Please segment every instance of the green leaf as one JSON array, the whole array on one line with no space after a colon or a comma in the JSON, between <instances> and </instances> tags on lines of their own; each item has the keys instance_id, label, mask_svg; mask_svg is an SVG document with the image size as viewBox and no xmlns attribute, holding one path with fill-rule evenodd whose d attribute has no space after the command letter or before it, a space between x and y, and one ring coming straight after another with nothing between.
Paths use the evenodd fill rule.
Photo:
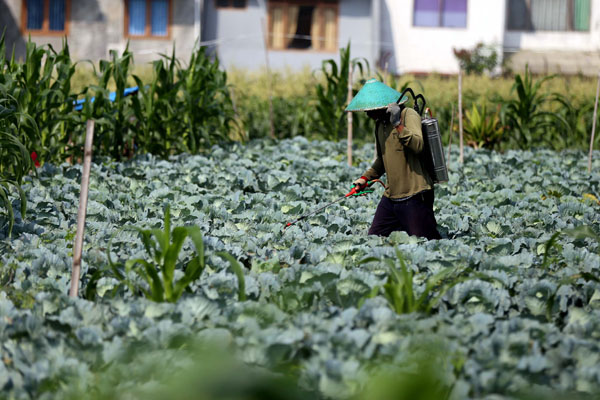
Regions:
<instances>
[{"instance_id":1,"label":"green leaf","mask_svg":"<svg viewBox=\"0 0 600 400\"><path fill-rule=\"evenodd\" d=\"M218 252L217 255L226 260L229 261L231 268L235 274L238 280L238 301L246 301L245 286L245 281L243 269L239 263L231 254L224 252Z\"/></svg>"}]
</instances>

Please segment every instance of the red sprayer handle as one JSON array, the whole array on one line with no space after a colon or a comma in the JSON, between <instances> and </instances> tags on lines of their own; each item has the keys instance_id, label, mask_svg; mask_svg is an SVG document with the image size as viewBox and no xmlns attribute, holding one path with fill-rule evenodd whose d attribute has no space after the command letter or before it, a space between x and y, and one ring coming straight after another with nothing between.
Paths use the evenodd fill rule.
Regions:
<instances>
[{"instance_id":1,"label":"red sprayer handle","mask_svg":"<svg viewBox=\"0 0 600 400\"><path fill-rule=\"evenodd\" d=\"M360 195L360 191L361 192L368 187L372 186L373 184L377 182L381 184L384 188L384 189L388 189L382 181L378 179L375 179L368 182L364 185L363 186L357 185L354 186L351 190L351 191L346 194L345 197L348 197L354 195Z\"/></svg>"}]
</instances>

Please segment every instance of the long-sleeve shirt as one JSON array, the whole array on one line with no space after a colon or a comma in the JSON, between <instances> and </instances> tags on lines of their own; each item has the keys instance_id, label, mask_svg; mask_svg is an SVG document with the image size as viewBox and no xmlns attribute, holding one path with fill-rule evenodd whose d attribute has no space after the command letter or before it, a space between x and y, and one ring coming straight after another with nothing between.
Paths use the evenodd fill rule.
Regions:
<instances>
[{"instance_id":1,"label":"long-sleeve shirt","mask_svg":"<svg viewBox=\"0 0 600 400\"><path fill-rule=\"evenodd\" d=\"M384 195L391 199L399 199L411 196L425 190L433 188L433 183L422 162L419 155L423 149L423 137L421 127L421 119L418 113L411 108L407 107L402 111L401 119L405 125L400 134L388 121L377 123L376 130L377 157L372 166L362 175L369 180L376 179L386 173L388 186Z\"/></svg>"}]
</instances>

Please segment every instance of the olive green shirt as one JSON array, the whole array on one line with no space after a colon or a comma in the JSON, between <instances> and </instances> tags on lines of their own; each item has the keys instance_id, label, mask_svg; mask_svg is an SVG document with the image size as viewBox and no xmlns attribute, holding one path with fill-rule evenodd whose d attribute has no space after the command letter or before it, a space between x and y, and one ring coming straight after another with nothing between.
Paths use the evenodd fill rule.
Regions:
<instances>
[{"instance_id":1,"label":"olive green shirt","mask_svg":"<svg viewBox=\"0 0 600 400\"><path fill-rule=\"evenodd\" d=\"M433 188L433 183L429 175L426 171L420 159L419 153L423 152L423 137L421 127L421 118L415 110L407 107L402 111L401 118L404 127L399 134L388 121L377 123L376 130L377 157L372 166L362 175L369 180L376 179L386 173L388 186L384 195L391 199L399 199L414 195L424 190Z\"/></svg>"}]
</instances>

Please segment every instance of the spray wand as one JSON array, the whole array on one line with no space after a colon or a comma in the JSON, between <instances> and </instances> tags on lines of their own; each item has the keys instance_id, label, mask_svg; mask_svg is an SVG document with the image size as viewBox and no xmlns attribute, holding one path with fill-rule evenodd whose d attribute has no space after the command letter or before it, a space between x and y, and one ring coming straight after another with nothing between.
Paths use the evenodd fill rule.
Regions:
<instances>
[{"instance_id":1,"label":"spray wand","mask_svg":"<svg viewBox=\"0 0 600 400\"><path fill-rule=\"evenodd\" d=\"M300 221L317 213L332 205L345 199L349 197L356 196L364 196L375 191L370 187L375 183L379 183L385 188L386 188L385 184L379 179L375 179L367 182L364 186L356 185L345 195L315 210L303 215L294 221L286 223L286 225L283 230L285 231L288 227L295 224Z\"/></svg>"}]
</instances>

